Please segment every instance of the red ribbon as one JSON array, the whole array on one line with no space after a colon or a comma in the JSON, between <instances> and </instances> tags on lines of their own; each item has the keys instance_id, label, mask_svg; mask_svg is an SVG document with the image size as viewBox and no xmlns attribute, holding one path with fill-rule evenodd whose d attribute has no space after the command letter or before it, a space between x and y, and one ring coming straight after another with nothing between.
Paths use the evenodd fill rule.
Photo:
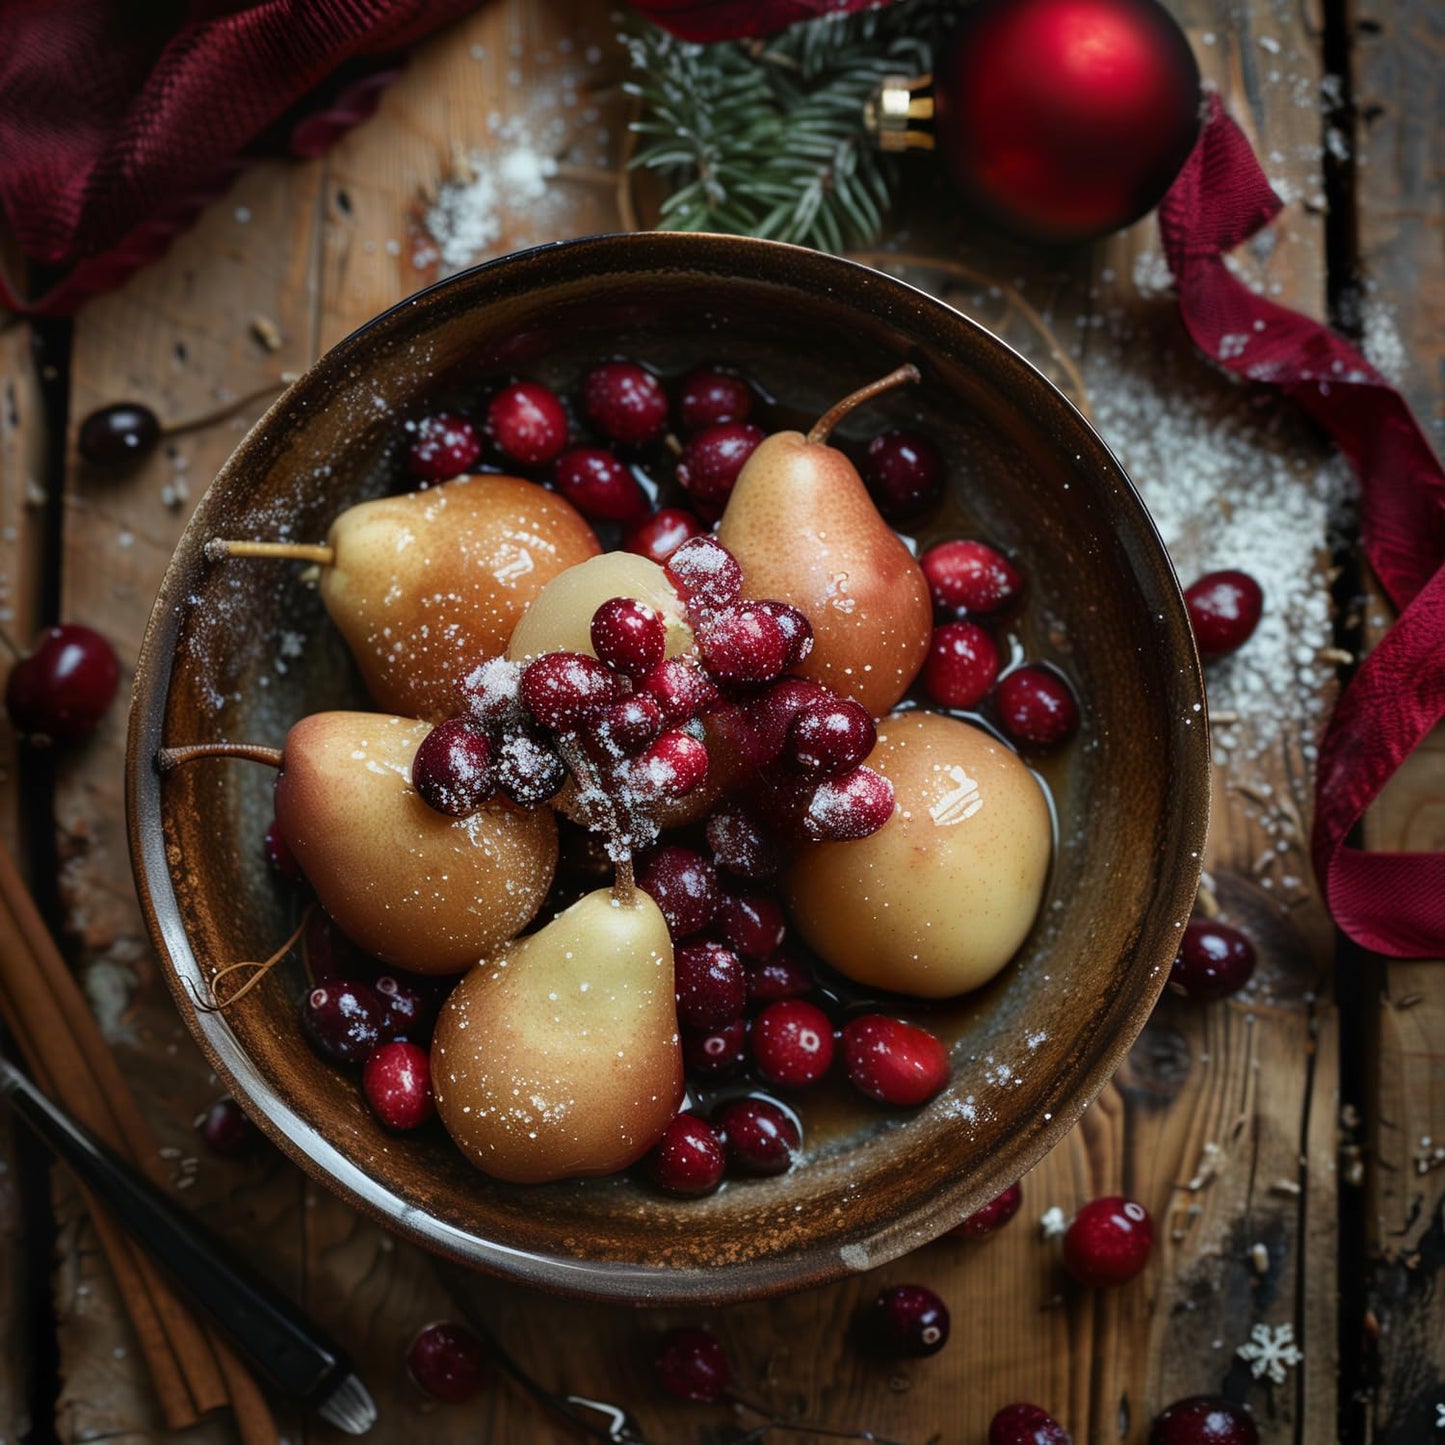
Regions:
<instances>
[{"instance_id":1,"label":"red ribbon","mask_svg":"<svg viewBox=\"0 0 1445 1445\"><path fill-rule=\"evenodd\" d=\"M1399 766L1445 715L1445 474L1402 397L1356 350L1324 326L1253 293L1229 272L1222 257L1274 218L1283 204L1270 187L1243 133L1212 96L1206 127L1158 212L1161 231L1185 323L1194 341L1219 364L1249 380L1277 386L1324 428L1355 468L1361 484L1361 540L1367 558L1401 616L1345 687L1320 743L1312 850L1314 866L1334 920L1353 940L1378 953L1405 957L1445 956L1445 853L1367 853L1349 845L1348 836Z\"/></svg>"}]
</instances>

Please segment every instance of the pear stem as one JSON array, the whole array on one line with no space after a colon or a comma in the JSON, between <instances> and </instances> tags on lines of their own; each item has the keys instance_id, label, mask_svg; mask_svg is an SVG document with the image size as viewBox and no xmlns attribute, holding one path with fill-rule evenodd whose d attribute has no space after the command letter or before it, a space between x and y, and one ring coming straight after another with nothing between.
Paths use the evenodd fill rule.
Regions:
<instances>
[{"instance_id":1,"label":"pear stem","mask_svg":"<svg viewBox=\"0 0 1445 1445\"><path fill-rule=\"evenodd\" d=\"M629 854L616 861L612 894L614 901L622 907L630 908L636 905L636 888L632 856Z\"/></svg>"},{"instance_id":2,"label":"pear stem","mask_svg":"<svg viewBox=\"0 0 1445 1445\"><path fill-rule=\"evenodd\" d=\"M278 558L316 563L322 566L332 566L335 561L335 549L331 545L235 540L214 537L205 544L204 552L208 560L215 562L230 557Z\"/></svg>"},{"instance_id":3,"label":"pear stem","mask_svg":"<svg viewBox=\"0 0 1445 1445\"><path fill-rule=\"evenodd\" d=\"M248 744L217 742L158 749L154 760L159 772L166 773L181 765L195 760L209 758L225 758L247 760L280 769L283 765L283 749Z\"/></svg>"},{"instance_id":4,"label":"pear stem","mask_svg":"<svg viewBox=\"0 0 1445 1445\"><path fill-rule=\"evenodd\" d=\"M888 374L854 391L831 407L812 427L805 439L808 444L824 444L832 430L855 408L879 395L902 385L921 382L921 373L913 363L904 363Z\"/></svg>"}]
</instances>

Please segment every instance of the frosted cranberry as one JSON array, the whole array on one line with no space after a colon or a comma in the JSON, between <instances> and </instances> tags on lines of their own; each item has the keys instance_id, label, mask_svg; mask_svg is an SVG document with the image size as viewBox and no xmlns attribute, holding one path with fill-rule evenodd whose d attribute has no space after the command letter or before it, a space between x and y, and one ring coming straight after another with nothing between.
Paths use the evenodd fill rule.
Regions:
<instances>
[{"instance_id":1,"label":"frosted cranberry","mask_svg":"<svg viewBox=\"0 0 1445 1445\"><path fill-rule=\"evenodd\" d=\"M1078 706L1068 685L1059 675L1046 667L1029 665L1008 673L997 685L995 702L1000 720L1010 737L1022 745L1045 749L1060 745L1075 733L1079 721Z\"/></svg>"},{"instance_id":2,"label":"frosted cranberry","mask_svg":"<svg viewBox=\"0 0 1445 1445\"><path fill-rule=\"evenodd\" d=\"M567 416L560 400L549 388L533 382L522 381L507 386L493 396L487 408L487 429L493 440L508 459L525 466L539 466L556 459L566 445L568 430Z\"/></svg>"},{"instance_id":3,"label":"frosted cranberry","mask_svg":"<svg viewBox=\"0 0 1445 1445\"><path fill-rule=\"evenodd\" d=\"M747 1027L744 1019L738 1018L717 1029L707 1030L679 1029L685 1071L689 1076L706 1083L716 1082L736 1076L747 1062Z\"/></svg>"},{"instance_id":4,"label":"frosted cranberry","mask_svg":"<svg viewBox=\"0 0 1445 1445\"><path fill-rule=\"evenodd\" d=\"M900 1284L883 1289L874 1301L867 1324L868 1341L880 1352L892 1357L921 1358L937 1353L946 1343L949 1335L950 1319L947 1307L936 1293L922 1285Z\"/></svg>"},{"instance_id":5,"label":"frosted cranberry","mask_svg":"<svg viewBox=\"0 0 1445 1445\"><path fill-rule=\"evenodd\" d=\"M658 702L666 723L675 724L687 721L713 706L719 698L718 688L697 665L689 659L679 657L666 659L642 680L642 688Z\"/></svg>"},{"instance_id":6,"label":"frosted cranberry","mask_svg":"<svg viewBox=\"0 0 1445 1445\"><path fill-rule=\"evenodd\" d=\"M689 374L683 381L678 398L678 414L682 428L691 433L718 424L745 422L753 409L754 395L747 383L737 376L711 369L699 369Z\"/></svg>"},{"instance_id":7,"label":"frosted cranberry","mask_svg":"<svg viewBox=\"0 0 1445 1445\"><path fill-rule=\"evenodd\" d=\"M614 758L634 756L659 734L663 724L662 711L656 701L645 693L619 699L607 705L597 714L592 726L596 741Z\"/></svg>"},{"instance_id":8,"label":"frosted cranberry","mask_svg":"<svg viewBox=\"0 0 1445 1445\"><path fill-rule=\"evenodd\" d=\"M864 765L820 784L813 793L802 821L803 831L811 841L850 841L869 836L884 826L894 811L894 787L887 778Z\"/></svg>"},{"instance_id":9,"label":"frosted cranberry","mask_svg":"<svg viewBox=\"0 0 1445 1445\"><path fill-rule=\"evenodd\" d=\"M941 543L927 550L919 560L935 605L944 611L982 615L994 614L1013 603L1023 592L1023 579L1007 558L993 548L975 540L957 539Z\"/></svg>"},{"instance_id":10,"label":"frosted cranberry","mask_svg":"<svg viewBox=\"0 0 1445 1445\"><path fill-rule=\"evenodd\" d=\"M993 1233L1002 1227L1016 1215L1022 1203L1022 1186L1016 1182L950 1231L953 1236L967 1238L981 1238Z\"/></svg>"},{"instance_id":11,"label":"frosted cranberry","mask_svg":"<svg viewBox=\"0 0 1445 1445\"><path fill-rule=\"evenodd\" d=\"M323 1054L340 1062L362 1063L382 1041L382 1007L373 989L367 984L356 980L334 979L311 990L303 1003L302 1020L305 1031Z\"/></svg>"},{"instance_id":12,"label":"frosted cranberry","mask_svg":"<svg viewBox=\"0 0 1445 1445\"><path fill-rule=\"evenodd\" d=\"M1040 1407L1027 1403L1016 1403L1004 1407L995 1414L989 1428L988 1445L1072 1445L1072 1437L1056 1420Z\"/></svg>"},{"instance_id":13,"label":"frosted cranberry","mask_svg":"<svg viewBox=\"0 0 1445 1445\"><path fill-rule=\"evenodd\" d=\"M843 1029L842 1040L845 1068L850 1082L862 1092L883 1103L909 1107L924 1104L946 1085L950 1072L947 1048L929 1031L888 1016L873 1014L852 1018Z\"/></svg>"},{"instance_id":14,"label":"frosted cranberry","mask_svg":"<svg viewBox=\"0 0 1445 1445\"><path fill-rule=\"evenodd\" d=\"M236 1157L246 1153L255 1146L258 1136L254 1127L233 1098L227 1096L218 1100L204 1113L198 1125L198 1131L208 1148L222 1157Z\"/></svg>"},{"instance_id":15,"label":"frosted cranberry","mask_svg":"<svg viewBox=\"0 0 1445 1445\"><path fill-rule=\"evenodd\" d=\"M765 682L777 677L787 664L790 646L776 617L763 608L741 603L719 611L697 638L706 669L720 682L747 685Z\"/></svg>"},{"instance_id":16,"label":"frosted cranberry","mask_svg":"<svg viewBox=\"0 0 1445 1445\"><path fill-rule=\"evenodd\" d=\"M468 472L480 457L482 446L477 430L469 420L452 413L437 413L418 422L407 455L408 469L413 477L424 482L443 482Z\"/></svg>"},{"instance_id":17,"label":"frosted cranberry","mask_svg":"<svg viewBox=\"0 0 1445 1445\"><path fill-rule=\"evenodd\" d=\"M765 437L760 428L746 423L723 423L701 430L685 445L677 466L677 481L709 515L714 514L727 500L745 463Z\"/></svg>"},{"instance_id":18,"label":"frosted cranberry","mask_svg":"<svg viewBox=\"0 0 1445 1445\"><path fill-rule=\"evenodd\" d=\"M762 960L771 956L782 942L786 929L786 920L781 906L774 898L761 894L737 894L725 893L719 898L715 922L720 935L745 959Z\"/></svg>"},{"instance_id":19,"label":"frosted cranberry","mask_svg":"<svg viewBox=\"0 0 1445 1445\"><path fill-rule=\"evenodd\" d=\"M410 1041L396 1040L382 1044L371 1053L366 1062L362 1077L363 1091L374 1113L386 1128L398 1131L414 1129L428 1121L434 1113L429 1057L425 1049Z\"/></svg>"},{"instance_id":20,"label":"frosted cranberry","mask_svg":"<svg viewBox=\"0 0 1445 1445\"><path fill-rule=\"evenodd\" d=\"M141 458L153 450L161 438L162 430L159 418L151 408L141 403L121 402L98 409L85 416L78 431L77 449L84 460L96 466L113 467Z\"/></svg>"},{"instance_id":21,"label":"frosted cranberry","mask_svg":"<svg viewBox=\"0 0 1445 1445\"><path fill-rule=\"evenodd\" d=\"M785 861L781 847L776 838L758 818L746 809L736 804L725 804L715 811L706 824L706 836L718 866L742 878L761 880L774 877L781 871Z\"/></svg>"},{"instance_id":22,"label":"frosted cranberry","mask_svg":"<svg viewBox=\"0 0 1445 1445\"><path fill-rule=\"evenodd\" d=\"M807 616L794 606L775 599L762 599L750 604L756 609L766 612L777 621L788 647L785 666L792 667L806 660L813 650L815 633Z\"/></svg>"},{"instance_id":23,"label":"frosted cranberry","mask_svg":"<svg viewBox=\"0 0 1445 1445\"><path fill-rule=\"evenodd\" d=\"M638 873L637 883L657 904L674 939L684 938L703 929L712 921L718 905L719 892L716 868L703 854L679 845L665 845L647 856Z\"/></svg>"},{"instance_id":24,"label":"frosted cranberry","mask_svg":"<svg viewBox=\"0 0 1445 1445\"><path fill-rule=\"evenodd\" d=\"M767 1003L782 999L803 997L812 991L814 980L811 970L801 957L787 949L781 949L768 958L752 964L747 968L747 988L749 1002Z\"/></svg>"},{"instance_id":25,"label":"frosted cranberry","mask_svg":"<svg viewBox=\"0 0 1445 1445\"><path fill-rule=\"evenodd\" d=\"M404 1039L414 1043L425 1042L430 1036L433 1020L433 1008L431 998L410 978L400 978L392 974L385 974L378 977L372 986L382 1007L381 1028L383 1037L389 1041Z\"/></svg>"},{"instance_id":26,"label":"frosted cranberry","mask_svg":"<svg viewBox=\"0 0 1445 1445\"><path fill-rule=\"evenodd\" d=\"M1142 1205L1118 1196L1107 1196L1090 1201L1082 1207L1062 1238L1064 1266L1081 1285L1100 1287L1122 1284L1138 1275L1146 1265L1152 1248L1153 1228L1149 1214Z\"/></svg>"},{"instance_id":27,"label":"frosted cranberry","mask_svg":"<svg viewBox=\"0 0 1445 1445\"><path fill-rule=\"evenodd\" d=\"M832 1023L821 1009L805 1000L793 998L770 1003L754 1020L750 1035L750 1045L758 1072L768 1082L783 1087L806 1087L821 1079L831 1065L835 1047Z\"/></svg>"},{"instance_id":28,"label":"frosted cranberry","mask_svg":"<svg viewBox=\"0 0 1445 1445\"><path fill-rule=\"evenodd\" d=\"M720 1398L731 1385L733 1377L731 1366L724 1348L714 1335L705 1329L679 1327L669 1331L663 1337L653 1357L654 1374L659 1384L668 1394L683 1400L699 1403L710 1403Z\"/></svg>"},{"instance_id":29,"label":"frosted cranberry","mask_svg":"<svg viewBox=\"0 0 1445 1445\"><path fill-rule=\"evenodd\" d=\"M751 1097L728 1103L721 1108L714 1121L722 1135L729 1165L739 1173L763 1176L782 1174L790 1167L801 1146L801 1136L793 1116L771 1100Z\"/></svg>"},{"instance_id":30,"label":"frosted cranberry","mask_svg":"<svg viewBox=\"0 0 1445 1445\"><path fill-rule=\"evenodd\" d=\"M542 740L529 732L520 731L506 734L498 746L496 762L497 787L513 802L523 808L537 807L555 797L566 781L567 771L558 753Z\"/></svg>"},{"instance_id":31,"label":"frosted cranberry","mask_svg":"<svg viewBox=\"0 0 1445 1445\"><path fill-rule=\"evenodd\" d=\"M703 742L680 730L671 730L658 736L636 759L635 772L638 787L648 795L675 798L683 797L704 781L709 765L707 748Z\"/></svg>"},{"instance_id":32,"label":"frosted cranberry","mask_svg":"<svg viewBox=\"0 0 1445 1445\"><path fill-rule=\"evenodd\" d=\"M1256 963L1255 949L1249 938L1238 930L1215 920L1194 919L1186 926L1179 951L1171 970L1170 986L1187 997L1210 1000L1223 998L1240 990L1253 975Z\"/></svg>"},{"instance_id":33,"label":"frosted cranberry","mask_svg":"<svg viewBox=\"0 0 1445 1445\"><path fill-rule=\"evenodd\" d=\"M267 827L263 840L263 846L268 862L283 877L294 882L304 882L304 875L289 846L280 832L275 819Z\"/></svg>"},{"instance_id":34,"label":"frosted cranberry","mask_svg":"<svg viewBox=\"0 0 1445 1445\"><path fill-rule=\"evenodd\" d=\"M634 678L646 677L663 659L666 646L666 629L662 615L646 604L632 597L616 597L603 602L593 615L590 625L590 640L598 658L611 667Z\"/></svg>"},{"instance_id":35,"label":"frosted cranberry","mask_svg":"<svg viewBox=\"0 0 1445 1445\"><path fill-rule=\"evenodd\" d=\"M934 629L923 671L924 684L931 697L942 706L952 708L968 708L977 704L994 684L999 668L998 650L992 638L984 629L969 621L955 621Z\"/></svg>"},{"instance_id":36,"label":"frosted cranberry","mask_svg":"<svg viewBox=\"0 0 1445 1445\"><path fill-rule=\"evenodd\" d=\"M716 1030L741 1017L746 1005L746 976L741 962L734 952L715 942L700 941L678 945L674 955L674 973L678 1019L682 1025L695 1030Z\"/></svg>"},{"instance_id":37,"label":"frosted cranberry","mask_svg":"<svg viewBox=\"0 0 1445 1445\"><path fill-rule=\"evenodd\" d=\"M446 1404L461 1404L475 1396L485 1383L488 1371L488 1356L482 1340L466 1325L455 1323L435 1323L422 1328L409 1347L406 1359L409 1373L419 1388L432 1397Z\"/></svg>"},{"instance_id":38,"label":"frosted cranberry","mask_svg":"<svg viewBox=\"0 0 1445 1445\"><path fill-rule=\"evenodd\" d=\"M679 508L663 508L635 525L624 536L623 549L663 565L684 542L705 533L705 526L692 512Z\"/></svg>"},{"instance_id":39,"label":"frosted cranberry","mask_svg":"<svg viewBox=\"0 0 1445 1445\"><path fill-rule=\"evenodd\" d=\"M813 703L800 710L790 725L786 741L786 755L790 763L803 772L835 777L859 766L870 753L876 741L876 727L867 710L851 699L836 698L824 703Z\"/></svg>"},{"instance_id":40,"label":"frosted cranberry","mask_svg":"<svg viewBox=\"0 0 1445 1445\"><path fill-rule=\"evenodd\" d=\"M583 409L588 419L596 429L614 441L629 445L643 445L661 436L667 425L668 404L660 382L651 372L634 362L614 361L595 367L584 379L582 390Z\"/></svg>"},{"instance_id":41,"label":"frosted cranberry","mask_svg":"<svg viewBox=\"0 0 1445 1445\"><path fill-rule=\"evenodd\" d=\"M644 1167L651 1181L660 1188L672 1193L688 1196L697 1196L712 1192L722 1180L726 1161L722 1144L716 1132L708 1122L692 1114L684 1112L678 1114L668 1125L658 1143L646 1158Z\"/></svg>"},{"instance_id":42,"label":"frosted cranberry","mask_svg":"<svg viewBox=\"0 0 1445 1445\"><path fill-rule=\"evenodd\" d=\"M1218 1396L1195 1396L1178 1401L1168 1407L1153 1421L1147 1445L1258 1445L1259 1434L1252 1416L1241 1406Z\"/></svg>"},{"instance_id":43,"label":"frosted cranberry","mask_svg":"<svg viewBox=\"0 0 1445 1445\"><path fill-rule=\"evenodd\" d=\"M521 699L528 712L543 726L559 731L576 729L590 717L622 694L623 686L617 676L599 659L580 653L563 651L546 654L528 665L522 676L520 690Z\"/></svg>"},{"instance_id":44,"label":"frosted cranberry","mask_svg":"<svg viewBox=\"0 0 1445 1445\"><path fill-rule=\"evenodd\" d=\"M599 448L575 448L564 453L557 460L554 479L557 492L589 519L629 524L637 522L648 514L649 500L641 484L629 468L610 452Z\"/></svg>"},{"instance_id":45,"label":"frosted cranberry","mask_svg":"<svg viewBox=\"0 0 1445 1445\"><path fill-rule=\"evenodd\" d=\"M916 434L904 431L890 431L875 437L868 446L861 470L863 480L883 516L891 520L901 520L912 517L936 505L942 496L945 471L942 457L932 442Z\"/></svg>"},{"instance_id":46,"label":"frosted cranberry","mask_svg":"<svg viewBox=\"0 0 1445 1445\"><path fill-rule=\"evenodd\" d=\"M838 700L837 695L823 685L808 679L786 677L779 680L759 696L746 702L735 741L744 760L758 766L773 762L782 754L790 728L798 715L806 709L813 707L826 708Z\"/></svg>"},{"instance_id":47,"label":"frosted cranberry","mask_svg":"<svg viewBox=\"0 0 1445 1445\"><path fill-rule=\"evenodd\" d=\"M1226 655L1240 648L1256 630L1262 612L1263 596L1259 583L1248 574L1233 569L1207 573L1191 585L1184 594L1188 615L1201 656L1208 658Z\"/></svg>"},{"instance_id":48,"label":"frosted cranberry","mask_svg":"<svg viewBox=\"0 0 1445 1445\"><path fill-rule=\"evenodd\" d=\"M665 572L678 594L694 608L704 612L726 606L738 597L742 583L741 567L729 551L712 536L702 535L684 542L665 563Z\"/></svg>"},{"instance_id":49,"label":"frosted cranberry","mask_svg":"<svg viewBox=\"0 0 1445 1445\"><path fill-rule=\"evenodd\" d=\"M116 694L120 670L114 650L101 634L81 624L62 624L46 628L37 638L30 652L12 665L4 691L5 708L16 731L36 741L77 742L89 736L99 724Z\"/></svg>"},{"instance_id":50,"label":"frosted cranberry","mask_svg":"<svg viewBox=\"0 0 1445 1445\"><path fill-rule=\"evenodd\" d=\"M521 722L520 683L524 665L503 657L494 657L481 664L466 675L459 688L460 699L469 716L482 728L495 731Z\"/></svg>"},{"instance_id":51,"label":"frosted cranberry","mask_svg":"<svg viewBox=\"0 0 1445 1445\"><path fill-rule=\"evenodd\" d=\"M421 799L435 811L453 817L466 817L476 812L495 792L496 784L492 746L486 735L468 718L457 717L445 720L430 731L417 749L411 768L412 783Z\"/></svg>"}]
</instances>

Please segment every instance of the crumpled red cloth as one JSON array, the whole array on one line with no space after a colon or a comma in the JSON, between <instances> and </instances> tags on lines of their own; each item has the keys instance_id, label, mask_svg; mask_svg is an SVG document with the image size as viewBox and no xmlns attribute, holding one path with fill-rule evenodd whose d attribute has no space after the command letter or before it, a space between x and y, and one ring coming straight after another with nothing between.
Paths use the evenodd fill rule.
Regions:
<instances>
[{"instance_id":1,"label":"crumpled red cloth","mask_svg":"<svg viewBox=\"0 0 1445 1445\"><path fill-rule=\"evenodd\" d=\"M1445 854L1366 852L1351 846L1347 837L1403 761L1445 715L1445 473L1401 395L1360 353L1324 326L1251 292L1226 269L1223 256L1273 219L1282 206L1262 172L1244 135L1215 97L1197 147L1159 208L1160 227L1185 323L1194 341L1221 365L1249 380L1277 387L1306 410L1351 461L1360 479L1362 549L1401 616L1343 689L1320 744L1312 855L1328 907L1339 928L1366 948L1397 957L1445 957Z\"/></svg>"},{"instance_id":2,"label":"crumpled red cloth","mask_svg":"<svg viewBox=\"0 0 1445 1445\"><path fill-rule=\"evenodd\" d=\"M266 138L296 154L313 155L374 110L381 86L397 72L397 54L443 23L475 7L479 0L191 0L167 5L101 0L0 0L0 207L26 256L64 275L43 295L24 301L0 274L0 306L30 314L63 314L156 256L235 175L243 150Z\"/></svg>"}]
</instances>

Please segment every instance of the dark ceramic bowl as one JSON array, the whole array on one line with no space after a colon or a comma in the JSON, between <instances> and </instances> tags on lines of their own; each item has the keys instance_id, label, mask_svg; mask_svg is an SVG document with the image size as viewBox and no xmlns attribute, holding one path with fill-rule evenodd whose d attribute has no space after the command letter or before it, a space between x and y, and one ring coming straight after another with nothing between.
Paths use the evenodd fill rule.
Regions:
<instances>
[{"instance_id":1,"label":"dark ceramic bowl","mask_svg":"<svg viewBox=\"0 0 1445 1445\"><path fill-rule=\"evenodd\" d=\"M1200 672L1175 577L1156 532L1120 467L1077 411L1039 373L991 334L928 296L863 266L780 244L696 235L607 236L540 248L458 275L398 305L334 348L282 396L236 451L201 503L171 563L141 652L131 724L128 780L132 855L141 899L179 1009L218 1074L275 1142L320 1180L393 1229L464 1264L576 1295L636 1301L728 1302L818 1284L885 1262L943 1232L1022 1175L1071 1128L1135 1040L1163 984L1196 889L1208 807L1208 757ZM317 1058L297 1025L302 972L290 964L223 1016L193 1003L220 963L265 957L292 927L294 902L269 874L259 842L271 815L269 770L240 762L210 762L159 777L152 763L159 745L233 738L275 745L302 714L363 701L342 645L295 565L207 564L202 546L213 535L319 539L343 507L394 486L403 421L508 372L571 386L591 359L634 354L671 373L703 361L728 361L805 413L912 358L925 380L870 407L859 426L916 425L950 457L955 503L967 525L1020 558L1034 588L1024 642L1065 669L1081 697L1084 730L1051 775L1061 840L1041 917L1018 957L989 988L929 1014L956 1060L949 1090L915 1114L821 1102L803 1161L784 1177L730 1184L706 1200L672 1200L629 1177L524 1187L496 1183L468 1166L441 1133L397 1138L373 1120L354 1076Z\"/></svg>"}]
</instances>

